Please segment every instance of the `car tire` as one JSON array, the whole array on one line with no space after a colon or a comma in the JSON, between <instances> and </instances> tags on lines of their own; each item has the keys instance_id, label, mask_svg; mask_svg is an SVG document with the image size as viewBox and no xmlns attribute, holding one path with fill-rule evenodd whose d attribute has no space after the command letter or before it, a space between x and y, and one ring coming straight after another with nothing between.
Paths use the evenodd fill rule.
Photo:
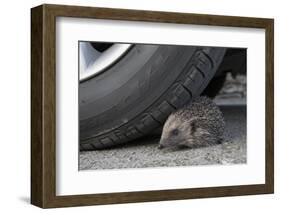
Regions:
<instances>
[{"instance_id":1,"label":"car tire","mask_svg":"<svg viewBox=\"0 0 281 213\"><path fill-rule=\"evenodd\" d=\"M95 77L79 83L79 123L80 151L87 150L102 149L125 143L146 135L163 124L170 113L181 107L191 101L194 97L199 96L206 87L215 74L218 67L221 63L226 50L223 48L161 45L160 45L137 45L132 46L128 52L118 61L106 71Z\"/></svg>"}]
</instances>

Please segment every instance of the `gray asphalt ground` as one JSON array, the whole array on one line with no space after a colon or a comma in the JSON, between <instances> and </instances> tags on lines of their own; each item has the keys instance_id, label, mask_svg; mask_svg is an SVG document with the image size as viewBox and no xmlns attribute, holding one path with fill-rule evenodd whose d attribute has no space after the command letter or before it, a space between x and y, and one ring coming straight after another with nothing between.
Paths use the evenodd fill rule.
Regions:
<instances>
[{"instance_id":1,"label":"gray asphalt ground","mask_svg":"<svg viewBox=\"0 0 281 213\"><path fill-rule=\"evenodd\" d=\"M79 170L109 169L132 168L161 167L183 166L208 165L220 164L224 165L229 164L239 164L246 163L246 105L227 105L227 104L220 107L224 115L226 123L226 128L224 136L224 140L222 144L208 147L193 149L171 150L160 150L157 148L160 138L159 134L132 142L122 146L106 150L85 152L80 152L79 165Z\"/></svg>"}]
</instances>

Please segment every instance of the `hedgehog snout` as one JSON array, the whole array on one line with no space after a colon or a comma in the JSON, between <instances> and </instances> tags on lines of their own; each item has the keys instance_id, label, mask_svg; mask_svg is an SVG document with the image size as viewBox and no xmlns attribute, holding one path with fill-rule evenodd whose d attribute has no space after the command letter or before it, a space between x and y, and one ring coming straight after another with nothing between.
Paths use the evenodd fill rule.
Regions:
<instances>
[{"instance_id":1,"label":"hedgehog snout","mask_svg":"<svg viewBox=\"0 0 281 213\"><path fill-rule=\"evenodd\" d=\"M158 149L163 149L165 147L161 144L159 144L158 147Z\"/></svg>"},{"instance_id":2,"label":"hedgehog snout","mask_svg":"<svg viewBox=\"0 0 281 213\"><path fill-rule=\"evenodd\" d=\"M163 136L160 140L158 148L161 149L162 149L168 146L169 144L169 142L167 138L163 138Z\"/></svg>"}]
</instances>

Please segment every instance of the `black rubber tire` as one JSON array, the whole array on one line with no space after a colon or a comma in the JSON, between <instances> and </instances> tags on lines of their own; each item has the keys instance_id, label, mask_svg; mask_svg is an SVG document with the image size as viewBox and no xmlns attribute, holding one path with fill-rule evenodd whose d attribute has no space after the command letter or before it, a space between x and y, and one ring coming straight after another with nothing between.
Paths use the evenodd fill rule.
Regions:
<instances>
[{"instance_id":1,"label":"black rubber tire","mask_svg":"<svg viewBox=\"0 0 281 213\"><path fill-rule=\"evenodd\" d=\"M217 69L221 62L225 53L225 48L159 45L135 45L122 58L107 71L96 77L80 83L79 90L80 150L86 150L101 149L110 147L130 141L143 136L152 131L163 124L170 113L186 104L194 97L200 95L215 74Z\"/></svg>"}]
</instances>

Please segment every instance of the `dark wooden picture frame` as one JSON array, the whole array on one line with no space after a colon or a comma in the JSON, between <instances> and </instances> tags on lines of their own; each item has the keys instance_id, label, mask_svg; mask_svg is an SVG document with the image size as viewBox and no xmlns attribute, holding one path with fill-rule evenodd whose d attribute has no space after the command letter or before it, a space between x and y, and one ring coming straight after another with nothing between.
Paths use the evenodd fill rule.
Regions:
<instances>
[{"instance_id":1,"label":"dark wooden picture frame","mask_svg":"<svg viewBox=\"0 0 281 213\"><path fill-rule=\"evenodd\" d=\"M248 195L257 194L265 194L274 192L274 70L274 19L240 17L175 13L118 9L54 5L42 5L31 9L31 110L32 114L31 121L31 203L37 206L44 208L74 206L106 204L170 200L226 196ZM55 69L56 59L55 55L56 49L56 17L71 17L103 19L134 21L154 22L219 26L243 27L252 28L260 28L265 29L266 39L266 126L266 145L265 154L266 158L265 179L265 184L251 185L211 187L205 188L179 189L149 191L112 193L81 195L57 196L56 193L56 102L56 67Z\"/></svg>"}]
</instances>

